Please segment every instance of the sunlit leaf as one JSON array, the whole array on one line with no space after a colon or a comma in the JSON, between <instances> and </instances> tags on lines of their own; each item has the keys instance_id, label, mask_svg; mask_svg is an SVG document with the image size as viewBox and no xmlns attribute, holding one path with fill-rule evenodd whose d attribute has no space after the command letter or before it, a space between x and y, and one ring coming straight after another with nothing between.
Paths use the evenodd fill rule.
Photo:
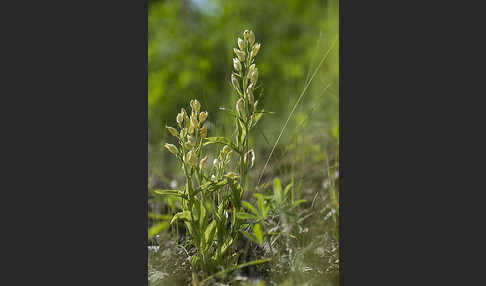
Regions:
<instances>
[{"instance_id":1,"label":"sunlit leaf","mask_svg":"<svg viewBox=\"0 0 486 286\"><path fill-rule=\"evenodd\" d=\"M260 224L256 224L253 229L253 233L255 236L257 240L260 245L263 243L263 232L262 232Z\"/></svg>"},{"instance_id":2,"label":"sunlit leaf","mask_svg":"<svg viewBox=\"0 0 486 286\"><path fill-rule=\"evenodd\" d=\"M179 219L188 220L186 221L191 221L191 213L188 211L182 211L184 212L180 212L174 215L170 223L171 224L175 221Z\"/></svg>"},{"instance_id":3,"label":"sunlit leaf","mask_svg":"<svg viewBox=\"0 0 486 286\"><path fill-rule=\"evenodd\" d=\"M148 237L149 239L153 237L162 231L168 228L169 227L169 223L166 221L163 222L155 224L149 228L148 233Z\"/></svg>"},{"instance_id":4,"label":"sunlit leaf","mask_svg":"<svg viewBox=\"0 0 486 286\"><path fill-rule=\"evenodd\" d=\"M256 215L258 216L260 215L256 208L253 205L246 201L243 201L241 202L243 206L244 207L252 212Z\"/></svg>"}]
</instances>

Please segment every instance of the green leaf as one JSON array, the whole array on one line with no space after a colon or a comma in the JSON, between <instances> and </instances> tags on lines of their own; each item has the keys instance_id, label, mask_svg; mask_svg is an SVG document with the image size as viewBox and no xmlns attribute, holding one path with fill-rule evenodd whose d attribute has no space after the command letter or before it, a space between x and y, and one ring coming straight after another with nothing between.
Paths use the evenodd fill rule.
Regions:
<instances>
[{"instance_id":1,"label":"green leaf","mask_svg":"<svg viewBox=\"0 0 486 286\"><path fill-rule=\"evenodd\" d=\"M260 215L256 208L253 205L246 201L243 201L241 202L243 206L244 207L252 212L256 215L258 216Z\"/></svg>"},{"instance_id":2,"label":"green leaf","mask_svg":"<svg viewBox=\"0 0 486 286\"><path fill-rule=\"evenodd\" d=\"M289 191L293 186L292 182L291 184L287 185L284 191L284 200L288 199L287 198L287 195Z\"/></svg>"},{"instance_id":3,"label":"green leaf","mask_svg":"<svg viewBox=\"0 0 486 286\"><path fill-rule=\"evenodd\" d=\"M217 221L213 220L208 227L205 232L206 249L207 248L209 248L214 239L214 237L216 233L217 228L216 227L216 222Z\"/></svg>"},{"instance_id":4,"label":"green leaf","mask_svg":"<svg viewBox=\"0 0 486 286\"><path fill-rule=\"evenodd\" d=\"M169 227L169 223L167 221L163 221L165 222L158 223L151 226L148 231L148 237L149 239L153 237L162 231L168 228Z\"/></svg>"},{"instance_id":5,"label":"green leaf","mask_svg":"<svg viewBox=\"0 0 486 286\"><path fill-rule=\"evenodd\" d=\"M264 215L263 214L265 209L264 206L264 200L263 196L259 196L258 199L258 201L257 201L260 214Z\"/></svg>"},{"instance_id":6,"label":"green leaf","mask_svg":"<svg viewBox=\"0 0 486 286\"><path fill-rule=\"evenodd\" d=\"M221 248L221 255L225 255L224 254L229 247L230 247L233 242L233 239L230 235L223 244Z\"/></svg>"},{"instance_id":7,"label":"green leaf","mask_svg":"<svg viewBox=\"0 0 486 286\"><path fill-rule=\"evenodd\" d=\"M244 234L243 235L252 241L258 244L259 244L258 240L254 234L253 233L249 233L245 231L241 231L243 230L239 231Z\"/></svg>"},{"instance_id":8,"label":"green leaf","mask_svg":"<svg viewBox=\"0 0 486 286\"><path fill-rule=\"evenodd\" d=\"M260 245L263 243L263 232L262 232L260 224L256 224L253 229L253 232L257 240Z\"/></svg>"},{"instance_id":9,"label":"green leaf","mask_svg":"<svg viewBox=\"0 0 486 286\"><path fill-rule=\"evenodd\" d=\"M239 219L256 219L254 220L258 219L258 217L254 215L248 213L242 212L238 212L237 215Z\"/></svg>"},{"instance_id":10,"label":"green leaf","mask_svg":"<svg viewBox=\"0 0 486 286\"><path fill-rule=\"evenodd\" d=\"M302 203L306 202L307 201L303 199L301 200L295 201L293 205L296 206Z\"/></svg>"},{"instance_id":11,"label":"green leaf","mask_svg":"<svg viewBox=\"0 0 486 286\"><path fill-rule=\"evenodd\" d=\"M187 200L187 197L182 191L176 190L154 190L153 193L157 195L171 197L186 198Z\"/></svg>"},{"instance_id":12,"label":"green leaf","mask_svg":"<svg viewBox=\"0 0 486 286\"><path fill-rule=\"evenodd\" d=\"M191 236L193 235L192 226L190 222L189 221L185 221L184 224L185 224L187 229L188 229L189 233Z\"/></svg>"},{"instance_id":13,"label":"green leaf","mask_svg":"<svg viewBox=\"0 0 486 286\"><path fill-rule=\"evenodd\" d=\"M238 119L237 121L239 134L238 140L239 140L240 145L243 145L244 140L246 136L246 131L245 126L242 120Z\"/></svg>"},{"instance_id":14,"label":"green leaf","mask_svg":"<svg viewBox=\"0 0 486 286\"><path fill-rule=\"evenodd\" d=\"M191 221L191 215L189 211L182 211L184 212L180 212L174 215L170 223L171 224L175 221L179 219L188 220L186 221Z\"/></svg>"},{"instance_id":15,"label":"green leaf","mask_svg":"<svg viewBox=\"0 0 486 286\"><path fill-rule=\"evenodd\" d=\"M273 188L275 199L279 205L280 204L282 203L282 190L280 180L277 178L275 178L273 184Z\"/></svg>"}]
</instances>

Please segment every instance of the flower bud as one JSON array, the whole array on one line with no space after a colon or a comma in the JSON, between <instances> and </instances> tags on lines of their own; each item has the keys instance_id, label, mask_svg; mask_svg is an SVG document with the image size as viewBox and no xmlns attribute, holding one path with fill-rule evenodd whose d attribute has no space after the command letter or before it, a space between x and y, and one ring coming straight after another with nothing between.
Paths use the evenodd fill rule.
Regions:
<instances>
[{"instance_id":1,"label":"flower bud","mask_svg":"<svg viewBox=\"0 0 486 286\"><path fill-rule=\"evenodd\" d=\"M231 150L226 154L225 159L225 164L228 164L231 158L231 155L233 151Z\"/></svg>"},{"instance_id":2,"label":"flower bud","mask_svg":"<svg viewBox=\"0 0 486 286\"><path fill-rule=\"evenodd\" d=\"M257 84L256 83L258 79L258 68L255 67L251 74L250 75L250 79L253 84Z\"/></svg>"},{"instance_id":3,"label":"flower bud","mask_svg":"<svg viewBox=\"0 0 486 286\"><path fill-rule=\"evenodd\" d=\"M246 93L247 91L247 94L253 91L253 85L254 84L250 83L247 88Z\"/></svg>"},{"instance_id":4,"label":"flower bud","mask_svg":"<svg viewBox=\"0 0 486 286\"><path fill-rule=\"evenodd\" d=\"M221 153L223 156L231 150L229 146L227 145L225 145L222 150Z\"/></svg>"},{"instance_id":5,"label":"flower bud","mask_svg":"<svg viewBox=\"0 0 486 286\"><path fill-rule=\"evenodd\" d=\"M254 104L254 98L252 90L250 89L251 90L247 90L248 101L249 101L250 106L253 106Z\"/></svg>"},{"instance_id":6,"label":"flower bud","mask_svg":"<svg viewBox=\"0 0 486 286\"><path fill-rule=\"evenodd\" d=\"M199 113L200 108L200 104L197 99L195 99L190 101L191 109L192 107L193 112L198 113Z\"/></svg>"},{"instance_id":7,"label":"flower bud","mask_svg":"<svg viewBox=\"0 0 486 286\"><path fill-rule=\"evenodd\" d=\"M231 76L231 80L233 87L237 90L239 90L239 83L235 75L233 73Z\"/></svg>"},{"instance_id":8,"label":"flower bud","mask_svg":"<svg viewBox=\"0 0 486 286\"><path fill-rule=\"evenodd\" d=\"M188 118L186 110L183 108L181 108L181 112L179 113L183 114L184 118L185 120L187 116Z\"/></svg>"},{"instance_id":9,"label":"flower bud","mask_svg":"<svg viewBox=\"0 0 486 286\"><path fill-rule=\"evenodd\" d=\"M245 58L246 53L243 51L239 50L235 48L234 47L234 52L240 61L242 62L246 59Z\"/></svg>"},{"instance_id":10,"label":"flower bud","mask_svg":"<svg viewBox=\"0 0 486 286\"><path fill-rule=\"evenodd\" d=\"M200 160L199 167L201 169L203 169L205 166L206 162L208 158L208 156L205 156L204 158Z\"/></svg>"},{"instance_id":11,"label":"flower bud","mask_svg":"<svg viewBox=\"0 0 486 286\"><path fill-rule=\"evenodd\" d=\"M199 115L199 121L201 124L205 121L208 116L208 112L201 112Z\"/></svg>"},{"instance_id":12,"label":"flower bud","mask_svg":"<svg viewBox=\"0 0 486 286\"><path fill-rule=\"evenodd\" d=\"M243 35L245 40L248 40L249 36L249 31L248 30L244 30Z\"/></svg>"},{"instance_id":13,"label":"flower bud","mask_svg":"<svg viewBox=\"0 0 486 286\"><path fill-rule=\"evenodd\" d=\"M240 97L236 103L236 110L239 115L242 116L243 108L243 99L241 98Z\"/></svg>"},{"instance_id":14,"label":"flower bud","mask_svg":"<svg viewBox=\"0 0 486 286\"><path fill-rule=\"evenodd\" d=\"M215 181L216 180L216 176L214 175L215 174L211 175L211 181Z\"/></svg>"},{"instance_id":15,"label":"flower bud","mask_svg":"<svg viewBox=\"0 0 486 286\"><path fill-rule=\"evenodd\" d=\"M255 64L251 64L249 68L248 67L247 76L248 76L252 73L255 68Z\"/></svg>"},{"instance_id":16,"label":"flower bud","mask_svg":"<svg viewBox=\"0 0 486 286\"><path fill-rule=\"evenodd\" d=\"M175 137L179 137L179 132L174 128L172 127L168 127L168 126L166 127L171 134Z\"/></svg>"},{"instance_id":17,"label":"flower bud","mask_svg":"<svg viewBox=\"0 0 486 286\"><path fill-rule=\"evenodd\" d=\"M219 161L217 158L213 160L213 165L214 167L219 168Z\"/></svg>"},{"instance_id":18,"label":"flower bud","mask_svg":"<svg viewBox=\"0 0 486 286\"><path fill-rule=\"evenodd\" d=\"M207 129L206 125L203 125L203 126L200 131L200 135L202 139L205 139L207 136Z\"/></svg>"},{"instance_id":19,"label":"flower bud","mask_svg":"<svg viewBox=\"0 0 486 286\"><path fill-rule=\"evenodd\" d=\"M191 135L187 135L187 140L186 144L189 148L190 149L195 148L193 147L197 144L196 143L194 139Z\"/></svg>"},{"instance_id":20,"label":"flower bud","mask_svg":"<svg viewBox=\"0 0 486 286\"><path fill-rule=\"evenodd\" d=\"M177 154L179 153L177 148L176 146L172 144L166 143L164 146L172 153L175 155L179 155Z\"/></svg>"},{"instance_id":21,"label":"flower bud","mask_svg":"<svg viewBox=\"0 0 486 286\"><path fill-rule=\"evenodd\" d=\"M252 149L251 149L246 153L245 154L244 159L245 157L245 162L246 164L248 160L248 156L251 156L250 159L251 157L250 161L251 159L251 164L250 168L252 168L254 166L255 154L254 150Z\"/></svg>"},{"instance_id":22,"label":"flower bud","mask_svg":"<svg viewBox=\"0 0 486 286\"><path fill-rule=\"evenodd\" d=\"M197 129L198 125L199 127L197 119L195 115L196 114L192 114L190 118L191 127L194 129ZM190 132L191 134L193 133L191 132Z\"/></svg>"},{"instance_id":23,"label":"flower bud","mask_svg":"<svg viewBox=\"0 0 486 286\"><path fill-rule=\"evenodd\" d=\"M254 45L253 44L255 41L255 36L253 32L254 31L249 31L248 40L250 44L250 45Z\"/></svg>"},{"instance_id":24,"label":"flower bud","mask_svg":"<svg viewBox=\"0 0 486 286\"><path fill-rule=\"evenodd\" d=\"M238 46L240 50L245 50L245 44L244 40L243 40L240 38L238 38Z\"/></svg>"},{"instance_id":25,"label":"flower bud","mask_svg":"<svg viewBox=\"0 0 486 286\"><path fill-rule=\"evenodd\" d=\"M233 64L236 71L241 71L242 67L241 63L240 62L237 58L233 58Z\"/></svg>"},{"instance_id":26,"label":"flower bud","mask_svg":"<svg viewBox=\"0 0 486 286\"><path fill-rule=\"evenodd\" d=\"M253 47L251 51L251 57L255 57L257 54L259 50L261 45L259 44L261 43L256 43Z\"/></svg>"},{"instance_id":27,"label":"flower bud","mask_svg":"<svg viewBox=\"0 0 486 286\"><path fill-rule=\"evenodd\" d=\"M183 121L184 116L183 115L182 113L178 113L176 119L177 122L180 128L181 127L183 126L181 125Z\"/></svg>"},{"instance_id":28,"label":"flower bud","mask_svg":"<svg viewBox=\"0 0 486 286\"><path fill-rule=\"evenodd\" d=\"M184 129L181 129L180 133L180 137L183 138L185 138L188 132L188 129L186 128L182 128Z\"/></svg>"},{"instance_id":29,"label":"flower bud","mask_svg":"<svg viewBox=\"0 0 486 286\"><path fill-rule=\"evenodd\" d=\"M246 153L244 155L244 160L243 160L245 164L247 164L249 160L248 157L251 156L250 161L251 159L251 167L253 167L254 158L254 156L255 158L253 149L250 150Z\"/></svg>"},{"instance_id":30,"label":"flower bud","mask_svg":"<svg viewBox=\"0 0 486 286\"><path fill-rule=\"evenodd\" d=\"M253 106L254 110L255 113L257 110L256 108L258 103L258 99Z\"/></svg>"},{"instance_id":31,"label":"flower bud","mask_svg":"<svg viewBox=\"0 0 486 286\"><path fill-rule=\"evenodd\" d=\"M182 113L185 124L185 127L188 127L190 125L189 118L187 114L185 109L183 108L181 108L181 113Z\"/></svg>"},{"instance_id":32,"label":"flower bud","mask_svg":"<svg viewBox=\"0 0 486 286\"><path fill-rule=\"evenodd\" d=\"M187 153L186 162L187 163L191 166L194 166L196 163L196 156L193 151L194 150L192 150Z\"/></svg>"}]
</instances>

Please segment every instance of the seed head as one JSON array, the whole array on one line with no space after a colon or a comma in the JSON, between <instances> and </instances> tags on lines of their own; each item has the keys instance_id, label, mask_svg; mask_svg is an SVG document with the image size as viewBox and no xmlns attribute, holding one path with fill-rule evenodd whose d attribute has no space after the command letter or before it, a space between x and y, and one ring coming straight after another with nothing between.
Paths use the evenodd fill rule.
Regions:
<instances>
[{"instance_id":1,"label":"seed head","mask_svg":"<svg viewBox=\"0 0 486 286\"><path fill-rule=\"evenodd\" d=\"M240 38L238 38L237 43L238 41L238 46L240 50L245 50L245 46L246 48L245 44L244 40L243 40Z\"/></svg>"},{"instance_id":2,"label":"seed head","mask_svg":"<svg viewBox=\"0 0 486 286\"><path fill-rule=\"evenodd\" d=\"M233 58L233 63L235 70L239 72L240 70L241 72L242 66L239 60L237 59L239 58Z\"/></svg>"},{"instance_id":3,"label":"seed head","mask_svg":"<svg viewBox=\"0 0 486 286\"><path fill-rule=\"evenodd\" d=\"M172 153L175 155L178 155L179 152L176 146L172 144L166 143L164 146Z\"/></svg>"},{"instance_id":4,"label":"seed head","mask_svg":"<svg viewBox=\"0 0 486 286\"><path fill-rule=\"evenodd\" d=\"M250 44L250 45L254 45L253 44L255 41L255 36L253 32L254 31L249 31L248 40Z\"/></svg>"},{"instance_id":5,"label":"seed head","mask_svg":"<svg viewBox=\"0 0 486 286\"><path fill-rule=\"evenodd\" d=\"M168 129L168 130L173 136L178 138L179 137L179 133L175 128L167 126L166 128Z\"/></svg>"}]
</instances>

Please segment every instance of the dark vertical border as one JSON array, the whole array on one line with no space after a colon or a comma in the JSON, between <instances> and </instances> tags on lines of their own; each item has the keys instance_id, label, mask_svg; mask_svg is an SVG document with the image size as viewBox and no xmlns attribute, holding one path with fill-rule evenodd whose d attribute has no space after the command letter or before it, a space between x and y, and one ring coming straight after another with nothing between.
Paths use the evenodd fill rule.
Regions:
<instances>
[{"instance_id":1,"label":"dark vertical border","mask_svg":"<svg viewBox=\"0 0 486 286\"><path fill-rule=\"evenodd\" d=\"M2 113L14 111L2 121L10 127L2 129L2 141L12 143L2 149L6 154L1 157L8 170L3 175L2 217L7 223L2 230L2 237L10 240L2 243L9 251L2 251L2 256L9 265L2 273L2 285L16 284L29 285L147 285L147 279L147 85L147 1L83 1L72 3L35 3L19 2L18 7L0 9L13 18L7 20L8 31L2 39L2 47L8 48L1 66L9 72L2 82L2 95L8 95L10 102L2 98Z\"/></svg>"}]
</instances>

